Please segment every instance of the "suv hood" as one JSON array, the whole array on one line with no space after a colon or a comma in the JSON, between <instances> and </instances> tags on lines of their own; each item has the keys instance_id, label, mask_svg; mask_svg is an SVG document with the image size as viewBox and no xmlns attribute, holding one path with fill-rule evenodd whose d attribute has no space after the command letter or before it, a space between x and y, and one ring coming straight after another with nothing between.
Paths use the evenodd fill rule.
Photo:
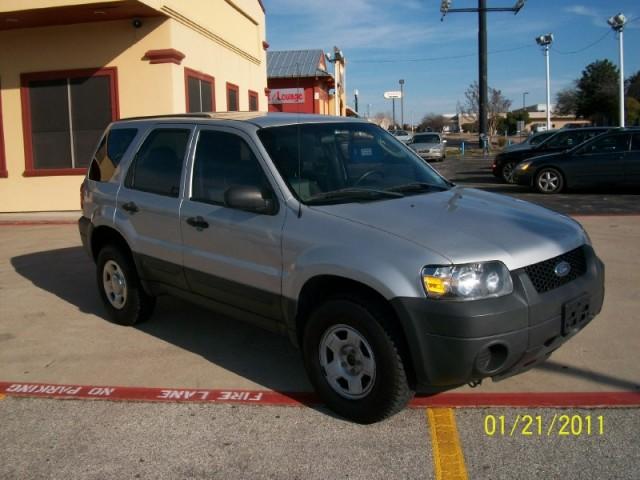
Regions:
<instances>
[{"instance_id":1,"label":"suv hood","mask_svg":"<svg viewBox=\"0 0 640 480\"><path fill-rule=\"evenodd\" d=\"M447 258L453 263L467 263L494 260L500 260L511 270L552 258L587 243L587 239L580 225L569 217L518 199L468 188L456 187L443 192L407 196L403 198L363 203L355 203L310 207L325 213L380 230L420 245Z\"/></svg>"}]
</instances>

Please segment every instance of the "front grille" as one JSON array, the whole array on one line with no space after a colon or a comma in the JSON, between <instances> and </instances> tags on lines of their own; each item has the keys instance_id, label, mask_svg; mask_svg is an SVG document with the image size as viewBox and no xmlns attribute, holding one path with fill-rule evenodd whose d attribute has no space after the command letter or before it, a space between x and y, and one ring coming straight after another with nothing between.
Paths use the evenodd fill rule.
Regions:
<instances>
[{"instance_id":1,"label":"front grille","mask_svg":"<svg viewBox=\"0 0 640 480\"><path fill-rule=\"evenodd\" d=\"M525 267L526 272L535 288L538 293L544 293L566 284L585 274L587 268L584 247L580 247L562 255ZM554 269L562 260L568 262L571 267L570 271L565 277L560 277L555 274Z\"/></svg>"}]
</instances>

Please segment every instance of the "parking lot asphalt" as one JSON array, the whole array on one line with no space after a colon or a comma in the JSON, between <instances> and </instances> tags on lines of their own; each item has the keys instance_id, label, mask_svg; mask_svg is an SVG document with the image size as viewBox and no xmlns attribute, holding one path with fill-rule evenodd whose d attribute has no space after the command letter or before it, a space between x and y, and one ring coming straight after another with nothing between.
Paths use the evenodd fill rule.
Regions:
<instances>
[{"instance_id":1,"label":"parking lot asphalt","mask_svg":"<svg viewBox=\"0 0 640 480\"><path fill-rule=\"evenodd\" d=\"M320 406L279 407L236 404L89 401L22 398L0 394L0 478L392 478L640 478L640 410L636 408L506 408L408 409L381 424L362 426L346 422ZM109 323L96 291L95 268L81 248L72 214L28 218L18 215L0 217L0 382L265 391L280 393L311 391L297 351L284 338L221 317L181 301L162 297L152 320L132 329ZM538 196L491 179L487 159L449 159L433 165L458 184L481 187L533 201L573 215L585 226L607 267L606 298L602 313L583 331L538 368L498 383L484 382L478 389L460 388L460 393L518 394L560 392L568 399L577 392L640 392L640 365L638 354L640 295L640 207L637 193L578 192L552 198Z\"/></svg>"}]
</instances>

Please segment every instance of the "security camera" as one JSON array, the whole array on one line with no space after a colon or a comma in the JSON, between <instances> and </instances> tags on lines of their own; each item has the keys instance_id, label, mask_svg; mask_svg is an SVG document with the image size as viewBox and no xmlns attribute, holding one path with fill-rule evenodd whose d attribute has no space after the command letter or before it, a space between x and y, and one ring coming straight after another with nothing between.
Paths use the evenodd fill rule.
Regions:
<instances>
[{"instance_id":1,"label":"security camera","mask_svg":"<svg viewBox=\"0 0 640 480\"><path fill-rule=\"evenodd\" d=\"M137 29L141 28L143 24L142 21L138 18L134 18L132 21L132 26Z\"/></svg>"}]
</instances>

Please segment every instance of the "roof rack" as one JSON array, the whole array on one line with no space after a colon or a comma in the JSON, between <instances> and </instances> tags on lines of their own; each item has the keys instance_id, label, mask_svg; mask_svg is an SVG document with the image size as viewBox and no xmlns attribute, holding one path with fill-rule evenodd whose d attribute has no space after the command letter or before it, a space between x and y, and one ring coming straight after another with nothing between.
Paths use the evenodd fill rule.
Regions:
<instances>
[{"instance_id":1,"label":"roof rack","mask_svg":"<svg viewBox=\"0 0 640 480\"><path fill-rule=\"evenodd\" d=\"M212 118L212 115L208 113L182 113L178 114L167 114L159 115L141 116L122 118L118 120L124 121L137 120L157 119L168 118Z\"/></svg>"}]
</instances>

